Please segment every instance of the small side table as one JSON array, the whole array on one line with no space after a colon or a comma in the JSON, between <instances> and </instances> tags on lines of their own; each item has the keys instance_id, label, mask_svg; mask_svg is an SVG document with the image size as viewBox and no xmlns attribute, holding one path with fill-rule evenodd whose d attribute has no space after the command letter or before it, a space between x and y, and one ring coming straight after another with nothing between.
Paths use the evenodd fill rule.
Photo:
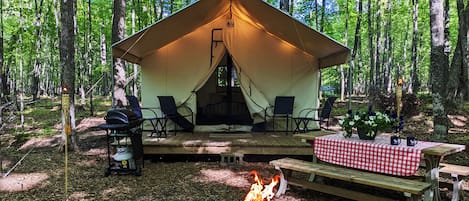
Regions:
<instances>
[{"instance_id":1,"label":"small side table","mask_svg":"<svg viewBox=\"0 0 469 201\"><path fill-rule=\"evenodd\" d=\"M308 129L308 125L310 121L313 121L313 118L305 117L295 117L291 118L294 120L296 126L293 132L293 134L300 133L304 133L309 131Z\"/></svg>"},{"instance_id":2,"label":"small side table","mask_svg":"<svg viewBox=\"0 0 469 201\"><path fill-rule=\"evenodd\" d=\"M168 118L164 117L158 117L153 120L155 120L155 124L157 129L156 134L157 132L158 137L162 137L163 134L166 138L167 137L167 133L166 128ZM152 123L153 125L153 122Z\"/></svg>"}]
</instances>

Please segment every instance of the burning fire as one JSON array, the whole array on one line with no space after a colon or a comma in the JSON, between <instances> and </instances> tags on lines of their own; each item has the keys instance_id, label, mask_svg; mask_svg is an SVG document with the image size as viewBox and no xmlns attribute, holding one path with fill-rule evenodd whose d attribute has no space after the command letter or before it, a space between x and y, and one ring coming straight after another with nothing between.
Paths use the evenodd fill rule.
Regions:
<instances>
[{"instance_id":1,"label":"burning fire","mask_svg":"<svg viewBox=\"0 0 469 201\"><path fill-rule=\"evenodd\" d=\"M255 183L251 186L249 193L246 196L244 200L245 201L262 201L266 200L269 201L273 198L275 194L274 191L274 187L278 184L279 180L279 176L277 175L273 177L270 184L266 185L264 185L264 181L258 176L257 171L253 170L252 172L251 170L251 175L255 175L254 176Z\"/></svg>"}]
</instances>

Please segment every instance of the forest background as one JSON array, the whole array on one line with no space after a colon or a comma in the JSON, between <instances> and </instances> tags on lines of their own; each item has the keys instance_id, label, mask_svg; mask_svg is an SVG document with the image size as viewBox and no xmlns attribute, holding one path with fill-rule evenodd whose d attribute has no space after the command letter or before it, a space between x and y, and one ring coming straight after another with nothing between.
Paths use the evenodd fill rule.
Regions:
<instances>
[{"instance_id":1,"label":"forest background","mask_svg":"<svg viewBox=\"0 0 469 201\"><path fill-rule=\"evenodd\" d=\"M468 47L469 1L459 0L432 0L428 1L408 0L267 0L269 4L284 11L305 24L327 35L351 49L350 63L322 70L322 86L332 87L343 101L347 95L366 95L370 97L382 97L381 94L392 94L396 86L396 80L401 76L404 80L404 92L411 95L426 94L433 94L433 115L440 124L448 126L445 113L451 109L456 109L461 101L469 100L469 62ZM110 49L112 44L174 13L195 1L189 0L79 0L67 4L58 0L0 0L0 102L1 108L11 104L17 105L21 118L21 125L24 125L24 101L37 101L44 97L59 97L63 87L68 87L72 95L72 117L76 99L78 107L87 107L93 116L93 96L113 96L115 102L124 99L122 94L133 94L139 97L140 79L140 71L137 65L126 62L119 66L120 61L113 60ZM444 47L440 54L436 45L441 34ZM444 18L441 24L438 20L441 12ZM117 19L124 19L120 25Z\"/></svg>"}]
</instances>

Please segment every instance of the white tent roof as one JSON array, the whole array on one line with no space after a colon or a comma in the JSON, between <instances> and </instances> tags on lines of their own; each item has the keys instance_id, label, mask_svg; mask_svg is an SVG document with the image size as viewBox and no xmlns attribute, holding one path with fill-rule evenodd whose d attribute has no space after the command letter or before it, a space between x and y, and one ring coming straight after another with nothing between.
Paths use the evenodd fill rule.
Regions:
<instances>
[{"instance_id":1,"label":"white tent roof","mask_svg":"<svg viewBox=\"0 0 469 201\"><path fill-rule=\"evenodd\" d=\"M150 55L157 50L174 41L192 32L198 28L217 19L231 14L286 42L304 52L316 58L320 68L332 66L345 63L347 61L350 51L347 47L294 19L288 15L260 0L201 0L170 16L113 45L112 53L114 57L119 58L135 63L140 64L145 57Z\"/></svg>"}]
</instances>

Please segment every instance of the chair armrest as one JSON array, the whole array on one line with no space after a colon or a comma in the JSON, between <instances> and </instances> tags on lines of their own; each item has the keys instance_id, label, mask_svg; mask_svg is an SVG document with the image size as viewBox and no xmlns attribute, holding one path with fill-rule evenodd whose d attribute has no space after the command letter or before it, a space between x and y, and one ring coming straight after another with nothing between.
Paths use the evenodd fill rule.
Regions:
<instances>
[{"instance_id":1,"label":"chair armrest","mask_svg":"<svg viewBox=\"0 0 469 201\"><path fill-rule=\"evenodd\" d=\"M313 112L321 110L321 108L304 108L306 109L302 109L298 114L298 117L309 118L313 118L315 117L311 115L313 115Z\"/></svg>"},{"instance_id":2,"label":"chair armrest","mask_svg":"<svg viewBox=\"0 0 469 201\"><path fill-rule=\"evenodd\" d=\"M141 109L143 113L144 109L145 111L149 111L154 114L154 117L158 118L158 115L156 111L158 108L154 107L142 107Z\"/></svg>"},{"instance_id":3,"label":"chair armrest","mask_svg":"<svg viewBox=\"0 0 469 201\"><path fill-rule=\"evenodd\" d=\"M193 116L193 112L191 108L185 105L180 105L182 106L178 107L178 111L180 109L184 109L190 112L188 113L190 114L184 115L186 114L180 114L185 117L189 116Z\"/></svg>"}]
</instances>

